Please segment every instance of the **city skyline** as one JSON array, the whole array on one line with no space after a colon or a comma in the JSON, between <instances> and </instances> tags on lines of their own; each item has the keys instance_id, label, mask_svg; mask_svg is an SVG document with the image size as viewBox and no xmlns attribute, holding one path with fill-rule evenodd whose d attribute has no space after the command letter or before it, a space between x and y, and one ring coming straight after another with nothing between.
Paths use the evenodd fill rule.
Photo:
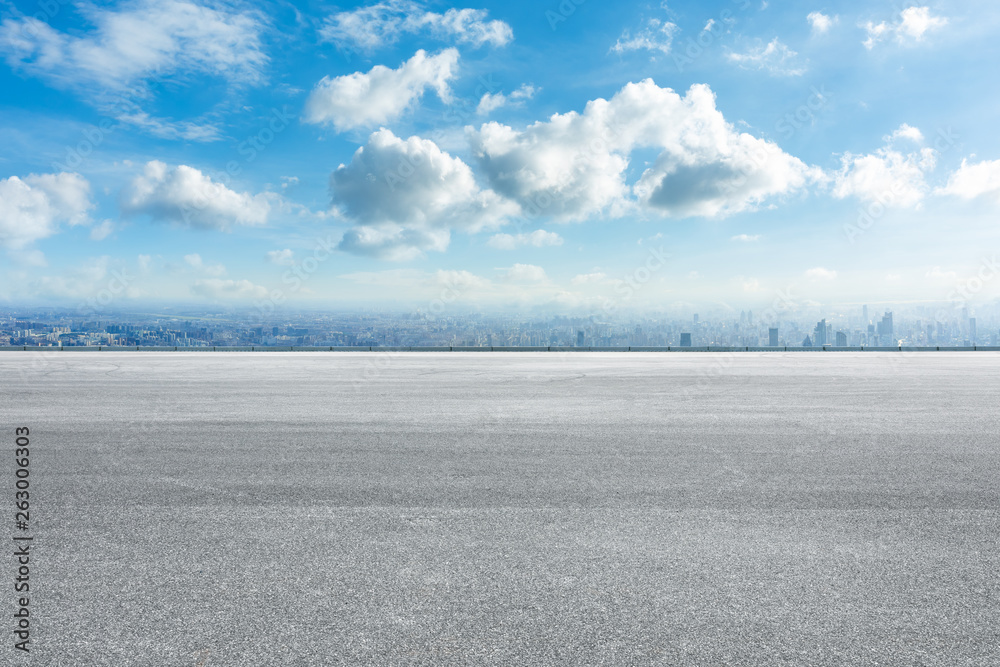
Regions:
<instances>
[{"instance_id":1,"label":"city skyline","mask_svg":"<svg viewBox=\"0 0 1000 667\"><path fill-rule=\"evenodd\" d=\"M0 82L3 86L0 173L0 305L132 308L144 303L195 303L241 308L382 306L426 310L439 300L450 309L591 312L705 307L766 309L785 299L808 305L947 302L953 307L990 307L999 296L996 216L1000 193L1000 139L993 129L998 92L986 86L1000 9L984 2L776 3L722 0L707 3L481 2L453 5L396 0L296 9L277 3L129 2L92 6L16 1L0 11Z\"/></svg>"}]
</instances>

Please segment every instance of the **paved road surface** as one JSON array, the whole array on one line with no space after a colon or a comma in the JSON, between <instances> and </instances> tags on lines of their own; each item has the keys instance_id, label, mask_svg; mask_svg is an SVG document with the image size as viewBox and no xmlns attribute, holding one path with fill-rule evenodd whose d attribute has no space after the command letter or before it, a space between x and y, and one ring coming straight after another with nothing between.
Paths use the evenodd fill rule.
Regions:
<instances>
[{"instance_id":1,"label":"paved road surface","mask_svg":"<svg viewBox=\"0 0 1000 667\"><path fill-rule=\"evenodd\" d=\"M0 354L0 446L12 449L15 425L32 430L32 665L85 667L387 665L1000 665L1000 558L998 554L1000 353L489 354L159 353L13 353ZM12 514L13 455L4 455L0 469L3 504ZM5 613L0 664L28 664L12 650L11 616ZM0 559L0 577L9 581L15 566L11 557ZM2 606L13 610L14 594L6 584Z\"/></svg>"}]
</instances>

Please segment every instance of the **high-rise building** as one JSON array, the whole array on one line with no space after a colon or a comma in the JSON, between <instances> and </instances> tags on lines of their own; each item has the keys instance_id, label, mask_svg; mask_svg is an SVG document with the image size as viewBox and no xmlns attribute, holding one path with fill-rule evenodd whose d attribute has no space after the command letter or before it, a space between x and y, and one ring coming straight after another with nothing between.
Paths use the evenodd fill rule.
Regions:
<instances>
[{"instance_id":1,"label":"high-rise building","mask_svg":"<svg viewBox=\"0 0 1000 667\"><path fill-rule=\"evenodd\" d=\"M863 309L863 322L866 326L869 322L869 317L868 306L864 304Z\"/></svg>"},{"instance_id":2,"label":"high-rise building","mask_svg":"<svg viewBox=\"0 0 1000 667\"><path fill-rule=\"evenodd\" d=\"M691 347L692 345L691 333L680 333L680 346L685 347Z\"/></svg>"},{"instance_id":3,"label":"high-rise building","mask_svg":"<svg viewBox=\"0 0 1000 667\"><path fill-rule=\"evenodd\" d=\"M699 322L699 316L696 312L693 316L693 322L694 324L698 324Z\"/></svg>"},{"instance_id":4,"label":"high-rise building","mask_svg":"<svg viewBox=\"0 0 1000 667\"><path fill-rule=\"evenodd\" d=\"M893 319L892 312L886 311L882 319L877 326L877 334L879 338L879 344L883 346L890 346L895 345L893 338Z\"/></svg>"},{"instance_id":5,"label":"high-rise building","mask_svg":"<svg viewBox=\"0 0 1000 667\"><path fill-rule=\"evenodd\" d=\"M827 327L826 320L824 319L819 321L814 329L813 341L813 345L820 347L827 344Z\"/></svg>"},{"instance_id":6,"label":"high-rise building","mask_svg":"<svg viewBox=\"0 0 1000 667\"><path fill-rule=\"evenodd\" d=\"M583 347L585 340L584 335L584 331L579 330L577 334L577 340L576 347Z\"/></svg>"},{"instance_id":7,"label":"high-rise building","mask_svg":"<svg viewBox=\"0 0 1000 667\"><path fill-rule=\"evenodd\" d=\"M969 318L969 329L970 339L973 345L977 345L977 337L976 318Z\"/></svg>"},{"instance_id":8,"label":"high-rise building","mask_svg":"<svg viewBox=\"0 0 1000 667\"><path fill-rule=\"evenodd\" d=\"M779 346L778 339L778 328L769 328L769 346L774 347Z\"/></svg>"},{"instance_id":9,"label":"high-rise building","mask_svg":"<svg viewBox=\"0 0 1000 667\"><path fill-rule=\"evenodd\" d=\"M847 347L847 333L839 330L836 334L836 347Z\"/></svg>"}]
</instances>

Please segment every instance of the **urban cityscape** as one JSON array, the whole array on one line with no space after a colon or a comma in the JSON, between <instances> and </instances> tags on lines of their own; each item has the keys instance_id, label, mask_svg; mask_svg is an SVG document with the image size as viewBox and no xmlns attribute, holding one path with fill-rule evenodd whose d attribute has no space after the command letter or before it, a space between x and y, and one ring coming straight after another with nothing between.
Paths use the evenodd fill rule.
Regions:
<instances>
[{"instance_id":1,"label":"urban cityscape","mask_svg":"<svg viewBox=\"0 0 1000 667\"><path fill-rule=\"evenodd\" d=\"M248 346L396 347L401 346L457 346L480 347L507 346L612 347L633 346L656 347L757 346L783 347L994 346L1000 342L1000 319L994 307L979 315L965 308L927 306L877 309L864 305L827 314L758 312L748 309L737 312L608 314L450 313L445 317L420 311L404 312L361 310L352 312L292 311L262 317L260 313L162 307L159 312L129 312L89 313L84 317L72 309L0 310L0 346L64 347L87 346L173 346L177 347Z\"/></svg>"}]
</instances>

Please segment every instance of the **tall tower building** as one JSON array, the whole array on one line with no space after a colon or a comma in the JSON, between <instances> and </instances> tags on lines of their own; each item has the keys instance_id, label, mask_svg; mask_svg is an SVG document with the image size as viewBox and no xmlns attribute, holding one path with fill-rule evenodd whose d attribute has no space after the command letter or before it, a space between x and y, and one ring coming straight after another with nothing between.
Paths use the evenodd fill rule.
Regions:
<instances>
[{"instance_id":1,"label":"tall tower building","mask_svg":"<svg viewBox=\"0 0 1000 667\"><path fill-rule=\"evenodd\" d=\"M827 327L826 320L824 319L818 322L814 329L814 333L812 341L814 346L820 347L827 344Z\"/></svg>"},{"instance_id":2,"label":"tall tower building","mask_svg":"<svg viewBox=\"0 0 1000 667\"><path fill-rule=\"evenodd\" d=\"M680 346L685 347L691 347L692 345L691 333L680 333Z\"/></svg>"},{"instance_id":3,"label":"tall tower building","mask_svg":"<svg viewBox=\"0 0 1000 667\"><path fill-rule=\"evenodd\" d=\"M973 345L977 345L977 335L976 318L969 318L969 325L970 339Z\"/></svg>"},{"instance_id":4,"label":"tall tower building","mask_svg":"<svg viewBox=\"0 0 1000 667\"><path fill-rule=\"evenodd\" d=\"M778 328L769 328L769 346L774 347L778 346Z\"/></svg>"}]
</instances>

